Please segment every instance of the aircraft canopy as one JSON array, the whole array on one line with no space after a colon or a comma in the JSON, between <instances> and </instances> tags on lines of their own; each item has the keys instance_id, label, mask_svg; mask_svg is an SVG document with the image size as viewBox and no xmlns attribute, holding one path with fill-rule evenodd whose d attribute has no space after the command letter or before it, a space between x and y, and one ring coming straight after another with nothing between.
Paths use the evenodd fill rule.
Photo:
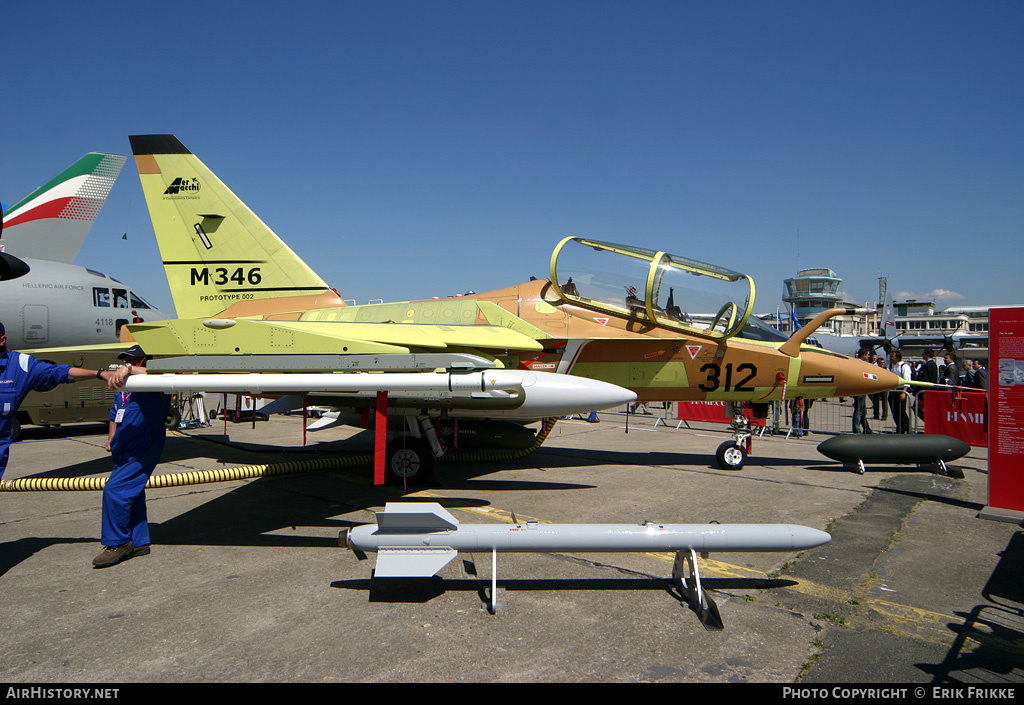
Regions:
<instances>
[{"instance_id":1,"label":"aircraft canopy","mask_svg":"<svg viewBox=\"0 0 1024 705\"><path fill-rule=\"evenodd\" d=\"M682 332L724 340L741 332L750 317L754 301L754 282L749 276L720 267L663 252L576 237L562 239L551 258L551 281L558 294L564 299L587 309L620 317L631 318Z\"/></svg>"}]
</instances>

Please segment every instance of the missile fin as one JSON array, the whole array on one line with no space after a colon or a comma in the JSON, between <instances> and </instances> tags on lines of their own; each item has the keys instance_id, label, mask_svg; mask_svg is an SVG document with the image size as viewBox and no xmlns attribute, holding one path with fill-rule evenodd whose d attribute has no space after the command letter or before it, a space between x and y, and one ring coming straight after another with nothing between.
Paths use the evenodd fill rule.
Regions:
<instances>
[{"instance_id":1,"label":"missile fin","mask_svg":"<svg viewBox=\"0 0 1024 705\"><path fill-rule=\"evenodd\" d=\"M316 431L331 428L339 425L343 425L343 421L339 420L338 413L328 412L312 423L307 426L305 430L312 431Z\"/></svg>"},{"instance_id":2,"label":"missile fin","mask_svg":"<svg viewBox=\"0 0 1024 705\"><path fill-rule=\"evenodd\" d=\"M414 533L457 529L459 521L438 503L417 503L403 502L393 503L389 502L385 506L385 511L376 513L378 531L386 533L400 531L404 533Z\"/></svg>"},{"instance_id":3,"label":"missile fin","mask_svg":"<svg viewBox=\"0 0 1024 705\"><path fill-rule=\"evenodd\" d=\"M398 548L396 549L382 549L378 551L374 577L385 578L391 578L402 577L406 578L425 577L432 577L457 556L457 550L450 548Z\"/></svg>"}]
</instances>

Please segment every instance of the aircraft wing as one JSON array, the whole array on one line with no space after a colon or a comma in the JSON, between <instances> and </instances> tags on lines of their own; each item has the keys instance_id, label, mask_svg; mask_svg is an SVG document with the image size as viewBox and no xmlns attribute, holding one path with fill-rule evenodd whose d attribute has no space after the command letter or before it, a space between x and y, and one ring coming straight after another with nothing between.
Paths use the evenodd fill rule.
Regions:
<instances>
[{"instance_id":1,"label":"aircraft wing","mask_svg":"<svg viewBox=\"0 0 1024 705\"><path fill-rule=\"evenodd\" d=\"M487 410L507 417L532 419L615 407L636 399L635 393L611 383L567 375L516 369L503 369L486 350L505 353L509 350L542 352L542 343L526 334L498 325L448 325L232 319L180 319L128 325L129 332L148 354L163 358L150 363L147 376L130 376L125 389L140 391L240 393L256 395L311 394L339 401L360 398L364 404L383 390L393 399L432 409Z\"/></svg>"},{"instance_id":2,"label":"aircraft wing","mask_svg":"<svg viewBox=\"0 0 1024 705\"><path fill-rule=\"evenodd\" d=\"M512 330L498 326L416 324L412 323L388 324L330 322L318 323L308 321L292 322L272 321L264 324L277 326L281 330L312 333L319 335L340 335L346 338L413 348L428 348L441 349L459 347L540 351L544 346L534 339Z\"/></svg>"},{"instance_id":3,"label":"aircraft wing","mask_svg":"<svg viewBox=\"0 0 1024 705\"><path fill-rule=\"evenodd\" d=\"M128 330L148 354L162 356L199 355L284 355L300 351L305 355L338 354L408 353L417 350L439 351L454 348L540 351L544 347L538 340L513 330L499 326L368 323L355 323L336 321L272 321L237 319L182 320L178 319L130 325Z\"/></svg>"}]
</instances>

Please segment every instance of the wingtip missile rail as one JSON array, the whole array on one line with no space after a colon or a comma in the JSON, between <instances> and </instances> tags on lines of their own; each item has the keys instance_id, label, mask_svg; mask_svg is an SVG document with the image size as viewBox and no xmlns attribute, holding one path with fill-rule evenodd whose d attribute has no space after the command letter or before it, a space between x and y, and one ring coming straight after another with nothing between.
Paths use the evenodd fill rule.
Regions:
<instances>
[{"instance_id":1,"label":"wingtip missile rail","mask_svg":"<svg viewBox=\"0 0 1024 705\"><path fill-rule=\"evenodd\" d=\"M384 511L376 513L377 524L360 525L341 532L338 543L362 557L367 553L377 553L374 578L422 578L434 576L461 552L491 552L494 562L498 552L626 552L669 551L677 553L672 577L679 582L692 607L708 628L720 628L717 607L701 588L696 555L712 552L801 551L828 543L832 539L828 533L805 526L785 524L665 524L650 522L631 524L542 524L535 522L504 524L462 524L438 503L386 503ZM690 577L684 576L683 563L689 565ZM494 609L495 585L492 589L492 613ZM496 570L492 570L492 582L496 582Z\"/></svg>"}]
</instances>

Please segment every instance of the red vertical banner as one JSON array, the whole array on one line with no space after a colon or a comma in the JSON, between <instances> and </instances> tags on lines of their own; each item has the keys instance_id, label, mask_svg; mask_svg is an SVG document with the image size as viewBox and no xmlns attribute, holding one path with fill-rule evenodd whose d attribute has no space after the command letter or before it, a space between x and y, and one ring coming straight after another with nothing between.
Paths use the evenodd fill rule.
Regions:
<instances>
[{"instance_id":1,"label":"red vertical banner","mask_svg":"<svg viewBox=\"0 0 1024 705\"><path fill-rule=\"evenodd\" d=\"M981 512L984 517L1015 522L1024 519L1024 396L1024 307L1002 307L989 309L989 337L990 351L988 368L989 402L989 481L988 506Z\"/></svg>"},{"instance_id":2,"label":"red vertical banner","mask_svg":"<svg viewBox=\"0 0 1024 705\"><path fill-rule=\"evenodd\" d=\"M387 415L388 395L387 391L377 391L375 427L375 452L374 475L374 485L383 485L385 481L385 471L387 436Z\"/></svg>"}]
</instances>

